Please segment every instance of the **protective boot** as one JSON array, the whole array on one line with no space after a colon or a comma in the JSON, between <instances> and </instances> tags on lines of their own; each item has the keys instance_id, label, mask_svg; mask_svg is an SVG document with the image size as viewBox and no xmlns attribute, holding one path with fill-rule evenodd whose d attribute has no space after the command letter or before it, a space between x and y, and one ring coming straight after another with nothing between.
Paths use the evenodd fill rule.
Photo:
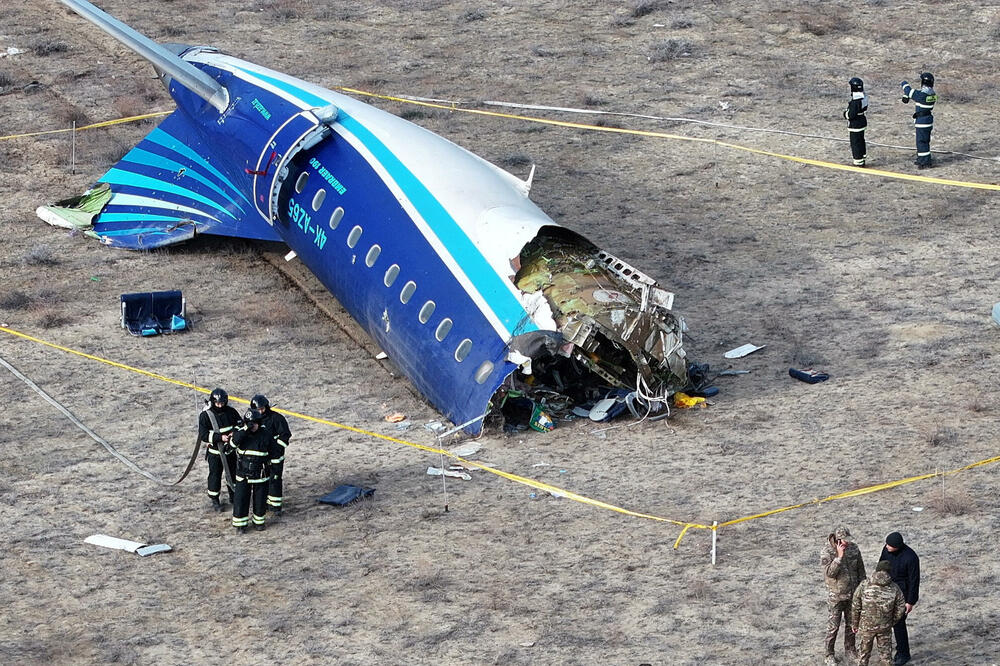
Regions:
<instances>
[{"instance_id":1,"label":"protective boot","mask_svg":"<svg viewBox=\"0 0 1000 666\"><path fill-rule=\"evenodd\" d=\"M263 531L266 529L266 525L262 523L260 524L254 524L254 529L257 531Z\"/></svg>"},{"instance_id":2,"label":"protective boot","mask_svg":"<svg viewBox=\"0 0 1000 666\"><path fill-rule=\"evenodd\" d=\"M238 526L240 527L235 527L235 529L236 533L241 535L246 533L246 526Z\"/></svg>"},{"instance_id":3,"label":"protective boot","mask_svg":"<svg viewBox=\"0 0 1000 666\"><path fill-rule=\"evenodd\" d=\"M223 508L219 498L220 497L214 496L210 498L211 500L211 508L217 512L222 512Z\"/></svg>"}]
</instances>

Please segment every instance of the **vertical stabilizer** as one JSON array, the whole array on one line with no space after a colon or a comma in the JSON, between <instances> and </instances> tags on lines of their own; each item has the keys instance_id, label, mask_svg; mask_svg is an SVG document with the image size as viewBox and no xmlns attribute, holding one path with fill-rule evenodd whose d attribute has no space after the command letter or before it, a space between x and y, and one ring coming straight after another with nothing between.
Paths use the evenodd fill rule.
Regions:
<instances>
[{"instance_id":1,"label":"vertical stabilizer","mask_svg":"<svg viewBox=\"0 0 1000 666\"><path fill-rule=\"evenodd\" d=\"M157 69L168 74L176 81L205 100L221 113L229 106L229 93L220 83L188 62L123 23L112 17L86 0L59 0L65 5L106 32L129 48L148 60Z\"/></svg>"}]
</instances>

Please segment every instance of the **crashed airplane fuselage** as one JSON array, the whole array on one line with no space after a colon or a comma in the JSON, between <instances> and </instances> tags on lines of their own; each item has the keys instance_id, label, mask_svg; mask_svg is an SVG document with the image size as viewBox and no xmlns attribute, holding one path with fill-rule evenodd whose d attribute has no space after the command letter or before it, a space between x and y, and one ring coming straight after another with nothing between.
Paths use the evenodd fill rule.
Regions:
<instances>
[{"instance_id":1,"label":"crashed airplane fuselage","mask_svg":"<svg viewBox=\"0 0 1000 666\"><path fill-rule=\"evenodd\" d=\"M672 314L672 297L649 277L553 221L527 198L529 184L428 130L352 98L204 47L159 47L155 58L149 55L178 108L98 181L109 200L91 220L91 233L110 246L141 250L185 241L201 233L284 242L367 331L429 401L455 423L477 433L494 394L507 388L562 394L580 402L603 386L627 389L649 404L660 402L687 383L680 318ZM104 12L76 0L62 0L75 9L97 23ZM46 207L38 214L56 224L64 219L58 208Z\"/></svg>"}]
</instances>

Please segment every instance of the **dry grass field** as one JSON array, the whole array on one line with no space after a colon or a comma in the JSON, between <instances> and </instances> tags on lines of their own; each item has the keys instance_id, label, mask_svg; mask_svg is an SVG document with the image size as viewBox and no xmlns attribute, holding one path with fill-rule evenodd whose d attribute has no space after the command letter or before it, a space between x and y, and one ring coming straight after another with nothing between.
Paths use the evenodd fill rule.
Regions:
<instances>
[{"instance_id":1,"label":"dry grass field","mask_svg":"<svg viewBox=\"0 0 1000 666\"><path fill-rule=\"evenodd\" d=\"M709 564L710 532L691 529L674 551L680 527L594 508L480 472L446 485L424 473L440 457L364 434L294 418L286 473L287 511L264 532L238 536L204 498L204 461L179 488L159 487L126 469L13 376L0 368L0 608L0 664L175 664L820 664L826 608L818 551L837 524L850 525L871 570L886 532L900 530L922 558L921 600L909 622L914 664L1000 663L998 464L763 518L719 530L718 564ZM677 295L675 307L688 320L690 358L752 374L720 378L714 405L657 423L561 423L551 434L486 432L478 460L637 512L709 524L917 474L952 469L999 454L1000 332L988 315L999 298L997 192L812 166L716 145L551 126L375 101L524 177L537 164L532 197L550 216L651 274ZM749 126L846 140L847 79L862 76L872 100L868 141L910 147L912 107L899 103L898 83L930 68L941 96L932 148L948 151L926 175L960 181L1000 183L996 64L1000 11L993 2L644 0L610 3L389 0L379 2L101 0L101 7L157 40L204 44L329 87L478 102L496 100L704 120L732 127L535 111L527 115L715 139L781 154L847 164L851 154L845 141L738 129ZM265 260L281 248L210 238L147 254L115 250L40 222L35 206L82 192L151 129L156 121L77 133L74 171L70 133L0 140L0 324L47 341L243 398L264 391L278 407L431 446L435 438L421 425L441 417L380 363L350 325ZM13 47L25 52L0 58L0 137L173 108L146 63L52 0L17 0L0 4L0 55ZM164 477L176 475L189 455L202 393L0 333L0 353L121 451ZM132 338L117 326L120 293L183 288L196 324L190 334ZM144 558L83 543L95 532L173 546L173 552ZM373 499L340 510L314 500L342 482L376 487ZM913 150L872 146L871 168L914 175ZM831 381L809 386L787 377L789 366L825 369ZM721 353L748 341L766 348L732 363ZM402 432L383 418L398 410L414 424Z\"/></svg>"}]
</instances>

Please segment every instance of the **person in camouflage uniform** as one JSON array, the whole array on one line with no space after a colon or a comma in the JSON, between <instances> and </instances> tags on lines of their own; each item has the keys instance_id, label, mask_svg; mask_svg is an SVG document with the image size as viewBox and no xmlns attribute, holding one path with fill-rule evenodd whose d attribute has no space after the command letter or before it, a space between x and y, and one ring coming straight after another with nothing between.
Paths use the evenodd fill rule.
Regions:
<instances>
[{"instance_id":1,"label":"person in camouflage uniform","mask_svg":"<svg viewBox=\"0 0 1000 666\"><path fill-rule=\"evenodd\" d=\"M867 580L859 585L852 598L850 617L850 626L854 632L860 634L860 654L857 662L859 666L867 666L874 642L877 638L880 661L884 664L892 664L891 647L893 625L905 615L905 600L902 592L889 576L890 563L886 561L879 561L874 574Z\"/></svg>"},{"instance_id":2,"label":"person in camouflage uniform","mask_svg":"<svg viewBox=\"0 0 1000 666\"><path fill-rule=\"evenodd\" d=\"M851 541L852 537L847 527L841 526L830 536L821 554L820 564L823 569L828 593L828 602L829 616L825 640L826 660L827 666L831 666L836 663L835 652L835 645L842 615L845 621L844 638L845 652L850 659L856 660L857 656L854 634L849 630L848 623L852 595L856 588L866 577L862 556L857 545Z\"/></svg>"}]
</instances>

